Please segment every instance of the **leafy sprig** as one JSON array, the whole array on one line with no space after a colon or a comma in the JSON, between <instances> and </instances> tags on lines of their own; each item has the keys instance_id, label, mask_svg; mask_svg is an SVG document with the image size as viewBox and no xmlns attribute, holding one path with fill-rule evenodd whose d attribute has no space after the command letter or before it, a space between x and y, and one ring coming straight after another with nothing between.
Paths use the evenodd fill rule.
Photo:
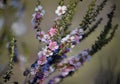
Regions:
<instances>
[{"instance_id":1,"label":"leafy sprig","mask_svg":"<svg viewBox=\"0 0 120 84\"><path fill-rule=\"evenodd\" d=\"M112 8L113 8L111 12L107 15L109 20L108 20L107 24L104 28L104 32L103 30L99 36L97 42L96 40L94 46L93 44L90 52L90 55L94 55L97 51L98 53L98 50L102 50L100 49L107 44L108 44L109 41L112 40L113 37L115 32L118 27L118 24L116 24L113 28L112 25L112 19L114 15L114 12L116 8L115 4ZM110 34L110 36L108 38L107 36ZM110 29L112 32L110 33Z\"/></svg>"},{"instance_id":2,"label":"leafy sprig","mask_svg":"<svg viewBox=\"0 0 120 84\"><path fill-rule=\"evenodd\" d=\"M95 1L91 1L93 2L89 5L88 10L82 21L79 25L80 28L84 28L82 29L85 30L90 26L88 25L93 24L91 23L95 21L97 16L99 15L100 11L102 11L107 1L107 0L102 1L100 5L97 5L96 10L95 7L96 0L93 0Z\"/></svg>"},{"instance_id":3,"label":"leafy sprig","mask_svg":"<svg viewBox=\"0 0 120 84\"><path fill-rule=\"evenodd\" d=\"M15 38L13 38L9 45L9 49L8 47L10 57L9 60L8 69L4 75L3 77L4 81L5 82L9 81L11 77L11 75L14 73L12 72L14 65L14 56L16 55L15 52L16 42Z\"/></svg>"}]
</instances>

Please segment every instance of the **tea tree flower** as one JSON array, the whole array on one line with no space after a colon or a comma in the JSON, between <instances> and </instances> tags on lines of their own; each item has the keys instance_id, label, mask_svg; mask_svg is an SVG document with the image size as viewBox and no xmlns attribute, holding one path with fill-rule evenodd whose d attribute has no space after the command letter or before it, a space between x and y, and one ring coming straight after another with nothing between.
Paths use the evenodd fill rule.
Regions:
<instances>
[{"instance_id":1,"label":"tea tree flower","mask_svg":"<svg viewBox=\"0 0 120 84\"><path fill-rule=\"evenodd\" d=\"M62 69L61 74L63 77L68 75L69 73L70 72L75 70L73 66L69 65L71 66L66 66Z\"/></svg>"},{"instance_id":2,"label":"tea tree flower","mask_svg":"<svg viewBox=\"0 0 120 84\"><path fill-rule=\"evenodd\" d=\"M57 32L58 30L55 28L50 28L49 32L47 32L51 35L49 36L54 36Z\"/></svg>"},{"instance_id":3,"label":"tea tree flower","mask_svg":"<svg viewBox=\"0 0 120 84\"><path fill-rule=\"evenodd\" d=\"M61 71L60 72L59 76L56 77L47 84L56 84L60 82L61 80L62 79L68 76L73 72L74 72L84 64L84 62L89 61L91 58L89 51L87 50L82 51L78 54L75 56L69 58L71 59L67 59L66 54L68 52L70 52L71 48L74 48L79 42L85 38L83 38L86 34L85 27L89 27L89 25L87 25L92 23L90 22L92 17L91 15L95 15L95 14L97 10L95 10L89 14L89 11L88 14L90 15L86 15L89 17L84 18L85 20L81 21L84 23L82 23L83 25L80 24L79 27L74 30L70 33L68 35L67 29L71 23L71 21L75 11L76 6L77 8L77 3L81 0L72 0L67 6L64 6L64 0L59 0L63 3L58 4L61 6L58 6L56 11L55 12L59 17L56 18L55 23L50 30L49 29L47 34L45 34L42 30L41 32L40 26L41 20L44 18L42 18L45 13L45 12L40 4L40 2L40 0L38 0L39 3L36 5L39 5L35 8L35 12L33 15L33 22L32 20L35 29L37 30L37 37L41 42L46 43L47 43L46 47L42 49L43 50L38 53L38 58L32 66L32 68L36 68L30 71L33 71L31 72L34 76L33 80L31 83L31 84L38 83L43 84L45 80L49 75L57 70ZM95 48L99 45L96 45L91 48L97 49ZM88 30L88 33L91 32L91 30ZM85 30L85 34L84 36L84 32ZM99 14L99 11L98 12ZM39 67L36 67L37 66Z\"/></svg>"},{"instance_id":4,"label":"tea tree flower","mask_svg":"<svg viewBox=\"0 0 120 84\"><path fill-rule=\"evenodd\" d=\"M43 8L41 5L39 5L35 8L35 12L41 11Z\"/></svg>"},{"instance_id":5,"label":"tea tree flower","mask_svg":"<svg viewBox=\"0 0 120 84\"><path fill-rule=\"evenodd\" d=\"M43 52L43 56L44 55L48 57L54 54L53 53L50 49L49 49L46 47Z\"/></svg>"},{"instance_id":6,"label":"tea tree flower","mask_svg":"<svg viewBox=\"0 0 120 84\"><path fill-rule=\"evenodd\" d=\"M40 5L39 4L37 8L39 9L37 10L42 10L44 8Z\"/></svg>"},{"instance_id":7,"label":"tea tree flower","mask_svg":"<svg viewBox=\"0 0 120 84\"><path fill-rule=\"evenodd\" d=\"M78 29L80 28L77 28L74 30L69 34L74 35L76 34L77 35L83 35L84 34L84 30L82 28Z\"/></svg>"},{"instance_id":8,"label":"tea tree flower","mask_svg":"<svg viewBox=\"0 0 120 84\"><path fill-rule=\"evenodd\" d=\"M61 15L66 13L67 7L65 6L58 6L56 11L55 12L58 16L62 16Z\"/></svg>"},{"instance_id":9,"label":"tea tree flower","mask_svg":"<svg viewBox=\"0 0 120 84\"><path fill-rule=\"evenodd\" d=\"M36 73L35 69L31 68L30 74L33 75L37 74Z\"/></svg>"},{"instance_id":10,"label":"tea tree flower","mask_svg":"<svg viewBox=\"0 0 120 84\"><path fill-rule=\"evenodd\" d=\"M44 40L44 33L45 35L44 31L38 31L37 34L37 39L40 40Z\"/></svg>"},{"instance_id":11,"label":"tea tree flower","mask_svg":"<svg viewBox=\"0 0 120 84\"><path fill-rule=\"evenodd\" d=\"M54 51L54 50L58 49L59 46L58 45L56 41L50 41L49 46L48 45L49 49L50 49Z\"/></svg>"},{"instance_id":12,"label":"tea tree flower","mask_svg":"<svg viewBox=\"0 0 120 84\"><path fill-rule=\"evenodd\" d=\"M45 10L42 9L44 8L40 5L39 5L35 8L35 12L32 16L32 21L31 21L34 29L37 29L39 25L41 20L45 13Z\"/></svg>"},{"instance_id":13,"label":"tea tree flower","mask_svg":"<svg viewBox=\"0 0 120 84\"><path fill-rule=\"evenodd\" d=\"M44 65L47 61L47 60L46 56L43 55L39 57L38 62L37 60L38 65Z\"/></svg>"}]
</instances>

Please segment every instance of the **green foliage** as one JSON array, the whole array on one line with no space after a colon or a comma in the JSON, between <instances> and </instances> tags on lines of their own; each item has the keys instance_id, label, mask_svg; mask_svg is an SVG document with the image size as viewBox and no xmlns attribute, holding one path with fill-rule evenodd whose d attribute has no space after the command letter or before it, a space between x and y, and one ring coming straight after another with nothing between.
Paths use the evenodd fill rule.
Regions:
<instances>
[{"instance_id":1,"label":"green foliage","mask_svg":"<svg viewBox=\"0 0 120 84\"><path fill-rule=\"evenodd\" d=\"M107 24L104 28L104 29L99 36L97 42L96 40L94 46L93 44L90 52L90 55L94 55L97 51L98 53L98 50L102 50L100 49L107 44L108 44L109 41L112 40L113 37L115 32L118 27L118 24L116 24L113 28L112 25L112 19L114 15L114 12L116 8L115 4L112 8L113 8L111 12L106 16L108 16L108 20ZM108 38L107 35L108 35L111 34L110 35ZM112 32L110 33L110 29Z\"/></svg>"}]
</instances>

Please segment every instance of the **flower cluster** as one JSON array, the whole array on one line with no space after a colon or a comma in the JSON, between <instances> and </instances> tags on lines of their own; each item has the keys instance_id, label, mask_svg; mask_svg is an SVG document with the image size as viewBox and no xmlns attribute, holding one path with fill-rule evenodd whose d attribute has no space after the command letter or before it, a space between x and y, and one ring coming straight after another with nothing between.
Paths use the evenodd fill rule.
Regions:
<instances>
[{"instance_id":1,"label":"flower cluster","mask_svg":"<svg viewBox=\"0 0 120 84\"><path fill-rule=\"evenodd\" d=\"M81 0L70 0L69 3L67 3L67 7L64 2L66 0L60 0L57 9L55 10L55 14L57 14L57 18L54 20L54 24L53 25L46 33L40 28L41 20L42 20L45 13L45 11L41 5L41 0L37 0L37 3L35 8L34 13L32 16L32 21L33 29L35 29L36 33L36 37L39 41L40 44L43 44L44 48L41 48L39 52L37 54L38 57L35 62L31 65L30 69L26 69L23 74L26 78L24 82L26 84L26 83L33 84L45 84L46 79L53 73L57 71L59 72L61 72L47 83L50 84L58 84L65 78L72 75L72 74L80 68L84 63L89 61L94 54L110 41L113 37L118 25L112 26L112 19L114 15L114 11L116 7L115 4L112 8L112 10L108 15L107 13L108 19L107 25L105 25L104 29L97 38L97 40L90 48L79 52L77 55L68 57L67 54L69 52L78 44L85 38L93 32L98 26L101 22L101 19L94 23L92 22L96 21L96 17L103 8L107 0L103 0L103 2L99 5L96 6L95 4L97 0L93 0L89 7L89 8L81 23L80 22L79 26L70 32L68 28L72 24L72 20L79 1L83 1ZM15 43L16 42L14 38L13 39L10 43L9 47L10 47L9 51L10 55L10 59L9 66L7 71L3 77L5 82L7 82L10 78L11 76L14 63L12 62L17 62L16 56L18 55L17 49ZM19 9L19 7L17 5L13 4L13 5ZM23 12L24 8L23 7L21 11L20 9L20 13ZM5 0L4 0L5 2L7 1ZM23 58L19 59L22 60L22 59Z\"/></svg>"},{"instance_id":2,"label":"flower cluster","mask_svg":"<svg viewBox=\"0 0 120 84\"><path fill-rule=\"evenodd\" d=\"M49 41L48 39L45 39L46 34L42 32L37 34L39 34L39 40L40 38L43 42L44 41L46 40L47 44L47 46L41 51L38 52L38 58L35 63L32 64L31 69L31 75L35 75L38 74L39 71L39 69L41 73L39 75L42 75L42 77L40 78L35 76L36 79L39 80L37 79L41 80L45 79L48 75L54 71L55 67L52 67L53 65L56 61L60 61L64 59L65 57L66 59L66 55L65 54L70 51L70 49L74 47L75 45L79 43L82 38L82 36L84 33L82 29L77 28L70 33L70 34L63 38L62 38L60 43L59 44L55 41L50 38L49 37ZM54 28L52 28L48 31L49 33L47 34L52 34L51 30L52 32L52 29L54 34ZM71 68L72 71L75 70L74 68L70 67L70 69L65 69L64 67L65 71L70 71ZM48 35L48 36L52 37L49 35ZM56 30L55 33L57 32ZM32 82L34 82L33 80ZM77 68L77 65L76 66Z\"/></svg>"},{"instance_id":3,"label":"flower cluster","mask_svg":"<svg viewBox=\"0 0 120 84\"><path fill-rule=\"evenodd\" d=\"M32 21L34 29L37 29L37 38L40 42L45 43L47 44L45 48L44 48L40 51L38 53L38 59L31 65L31 69L30 71L31 75L35 76L34 77L31 81L31 83L34 83L38 81L38 82L40 81L45 82L42 80L45 80L50 74L56 70L56 66L55 68L54 64L59 62L63 60L65 57L66 59L66 53L70 51L70 49L74 47L76 44L80 43L81 40L84 34L84 32L82 28L77 28L69 33L69 34L61 38L59 42L54 39L57 35L58 37L58 33L60 33L60 29L58 25L56 23L49 29L47 33L46 33L40 29L38 28L40 24L42 18L45 12L44 11L41 5L38 5L35 9L35 14L34 12ZM59 16L64 15L66 13L67 9L68 8L64 5L60 6L60 5L56 8L58 9L54 12ZM74 68L71 67L71 70L74 71ZM69 69L64 70L67 71L65 70L69 71ZM62 18L58 19L61 20L61 19ZM58 21L57 19L56 21Z\"/></svg>"},{"instance_id":4,"label":"flower cluster","mask_svg":"<svg viewBox=\"0 0 120 84\"><path fill-rule=\"evenodd\" d=\"M57 64L57 69L60 70L60 74L59 75L54 77L53 79L49 81L49 84L57 84L64 78L74 72L83 65L83 63L90 60L91 58L91 56L89 54L89 49L82 51L77 55L69 58L62 61Z\"/></svg>"},{"instance_id":5,"label":"flower cluster","mask_svg":"<svg viewBox=\"0 0 120 84\"><path fill-rule=\"evenodd\" d=\"M84 26L80 26L74 30L73 30L69 33L66 32L65 28L68 28L68 23L66 22L71 21L71 20L73 13L73 12L77 5L76 3L80 1L78 0L76 1L70 5L66 7L64 4L58 6L56 11L55 12L58 16L62 16L61 17L57 17L56 21L55 19L55 24L49 29L47 33L46 33L40 29L38 29L36 28L38 28L39 25L43 15L44 15L43 9L41 6L37 6L37 8L35 8L35 15L34 13L32 22L34 23L34 29L36 29L37 29L37 35L37 38L40 42L45 43L46 43L45 48L38 52L38 59L31 65L30 74L32 75L32 79L30 80L30 84L41 83L39 84L44 84L45 79L52 73L59 69L60 73L60 74L49 81L49 84L55 84L59 83L62 79L74 72L84 64L84 62L89 61L91 58L90 54L89 56L90 51L89 49L82 51L78 54L75 56L71 57L67 59L66 53L70 52L70 49L74 48L77 44L79 44L82 39L83 39L84 31L85 31ZM89 22L83 21L83 23L89 24ZM74 10L69 10L72 9ZM65 35L60 35L63 34ZM85 20L87 20L86 18ZM64 31L65 29L65 33Z\"/></svg>"},{"instance_id":6,"label":"flower cluster","mask_svg":"<svg viewBox=\"0 0 120 84\"><path fill-rule=\"evenodd\" d=\"M39 5L35 8L35 12L32 16L32 24L34 29L37 29L39 27L40 23L41 20L45 13L45 10L42 9L44 8L40 5Z\"/></svg>"},{"instance_id":7,"label":"flower cluster","mask_svg":"<svg viewBox=\"0 0 120 84\"><path fill-rule=\"evenodd\" d=\"M69 47L69 48L73 48L75 45L79 43L82 38L84 34L84 32L82 28L81 29L77 28L70 33L70 34L65 37L61 39L61 43L62 47L64 47L62 46L67 44Z\"/></svg>"}]
</instances>

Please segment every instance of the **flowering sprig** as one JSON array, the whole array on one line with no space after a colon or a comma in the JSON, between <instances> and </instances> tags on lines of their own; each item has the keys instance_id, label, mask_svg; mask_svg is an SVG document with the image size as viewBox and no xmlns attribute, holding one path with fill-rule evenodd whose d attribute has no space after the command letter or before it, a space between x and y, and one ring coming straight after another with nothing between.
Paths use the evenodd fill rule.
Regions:
<instances>
[{"instance_id":1,"label":"flowering sprig","mask_svg":"<svg viewBox=\"0 0 120 84\"><path fill-rule=\"evenodd\" d=\"M39 26L43 16L44 16L45 12L45 11L41 5L40 4L36 6L35 11L35 12L32 16L32 24L34 29L39 29Z\"/></svg>"},{"instance_id":2,"label":"flowering sprig","mask_svg":"<svg viewBox=\"0 0 120 84\"><path fill-rule=\"evenodd\" d=\"M63 60L57 64L57 68L60 72L61 73L57 76L56 76L51 80L50 80L48 84L57 84L62 81L62 79L66 77L72 73L73 72L80 68L84 63L85 62L90 60L91 58L91 56L89 54L89 49L83 51L79 51L81 52L75 56L73 56L68 59Z\"/></svg>"},{"instance_id":3,"label":"flowering sprig","mask_svg":"<svg viewBox=\"0 0 120 84\"><path fill-rule=\"evenodd\" d=\"M49 70L52 68L50 67L56 64L54 63L58 63L56 62L60 61L66 57L65 53L69 52L69 50L75 46L75 45L79 43L82 38L83 33L84 34L82 29L76 29L70 33L71 34L65 37L61 40L60 44L56 44L58 43L54 41L50 41L47 47L38 53L38 60L36 60L36 61L33 65L32 63L31 69L30 71L31 75L35 75L35 76L32 82L38 82L34 80L37 80L35 79L39 80L37 79L42 80L44 79L48 76L50 76L48 75L54 71ZM42 75L42 76L41 78L37 77L37 75ZM46 74L47 72L47 76Z\"/></svg>"},{"instance_id":4,"label":"flowering sprig","mask_svg":"<svg viewBox=\"0 0 120 84\"><path fill-rule=\"evenodd\" d=\"M84 61L85 63L87 59L87 61L92 58L88 56L91 55L89 56L93 55L110 41L113 37L118 26L119 25L115 25L112 30L112 26L112 23L111 25L112 19L114 14L115 6L113 6L113 10L108 14L108 19L109 19L107 24L104 29L104 32L103 30L99 36L98 35L98 40L96 41L94 45L93 44L90 50L88 48L87 53L85 49L85 51L78 54L78 56L71 57L66 60L62 61L58 63L57 69L61 71L59 75L54 77L52 80L50 80L48 84L56 84L60 83L63 79L67 77L73 73L79 68L82 66L80 65L83 65ZM110 33L110 36L108 37L106 36ZM108 31L113 30L112 31L111 33ZM79 56L81 56L81 57L80 59ZM83 55L84 58L82 58Z\"/></svg>"},{"instance_id":5,"label":"flowering sprig","mask_svg":"<svg viewBox=\"0 0 120 84\"><path fill-rule=\"evenodd\" d=\"M70 26L72 19L75 13L75 8L76 10L77 5L79 2L79 0L74 0L76 1L70 1L67 7L67 11L66 12L62 17L55 20L56 24L57 25L59 29L59 33L60 35L58 39L58 40L65 36L66 36L67 31L69 26Z\"/></svg>"},{"instance_id":6,"label":"flowering sprig","mask_svg":"<svg viewBox=\"0 0 120 84\"><path fill-rule=\"evenodd\" d=\"M50 28L48 32L46 33L40 29L40 25L41 21L42 20L45 13L45 12L41 4L40 0L37 0L37 4L33 16L32 20L33 28L34 29L36 30L37 34L36 36L39 41L43 43L46 43L46 46L39 51L37 55L39 57L38 58L31 66L30 70L26 70L24 73L24 76L29 77L31 77L29 81L28 79L29 84L43 84L47 77L51 74L57 70L61 71L60 72L60 74L49 81L49 84L55 84L61 82L61 80L65 78L73 73L81 67L84 63L85 62L90 60L91 59L91 55L93 55L99 50L112 39L116 30L118 26L119 25L115 25L112 30L112 20L115 8L115 5L113 8L112 12L109 14L108 15L109 20L107 24L102 32L98 38L94 45L92 45L91 49L89 49L82 51L78 54L75 56L68 58L67 59L66 53L67 53L78 44L86 37L94 31L100 23L102 19L100 18L91 28L89 27L92 23L92 22L96 20L96 18L101 10L102 10L107 0L104 0L101 4L96 7L98 9L95 9L95 6L96 0L93 0L93 1L90 5L88 10L87 13L83 19L82 23L74 30L68 33L67 30L69 26L70 25L79 1L83 1L81 0L70 0L70 2L67 6L64 4L64 0L60 0L59 4L56 11L55 12L58 16L56 20L55 21L54 25ZM11 55L10 56L9 70L6 73L4 77L5 81L9 80L10 77L12 73L13 65L14 61L13 60L13 56L15 56L15 42L14 37L12 42L11 40L10 50L9 50ZM90 29L87 31L86 33L86 29ZM110 34L110 36L108 37L106 36ZM28 80L25 80L25 84L26 82ZM110 33L110 30L113 31Z\"/></svg>"},{"instance_id":7,"label":"flowering sprig","mask_svg":"<svg viewBox=\"0 0 120 84\"><path fill-rule=\"evenodd\" d=\"M47 44L45 48L44 48L40 51L39 51L38 55L38 59L31 65L30 74L32 77L30 81L29 80L30 84L36 83L40 83L40 84L44 83L45 79L52 73L56 70L57 67L56 66L57 64L66 58L66 53L70 51L70 49L74 47L78 44L80 43L80 42L83 38L84 34L84 30L85 30L83 26L77 28L68 34L69 35L64 34L65 32L64 33L65 28L68 28L68 26L71 21L74 14L75 8L76 8L79 1L80 0L74 0L76 1L71 1L69 7L68 5L66 10L62 10L61 14L58 14L63 16L59 19L55 20L55 23L46 34L42 31L39 29L37 29L37 37L39 40ZM61 69L66 72L65 73L64 77L62 76L63 78L67 76L72 70L73 72L79 68L81 64L83 60L81 61L77 60L76 57L73 57L73 60L71 57L70 65L68 62L68 64L70 67L65 64L65 68ZM96 17L93 17L93 13L94 14L97 16L100 10L94 10L93 12L93 9L90 9L90 11L88 11L88 15L85 16L88 16L83 23L85 26L89 24L89 22L88 21L93 20ZM92 31L89 31L86 33L90 34L97 26L100 22L98 21ZM93 8L96 1L97 0L95 0L93 4ZM38 18L41 20L42 17ZM73 63L75 64L73 68ZM63 6L65 5L61 5L61 7ZM92 19L90 18L92 17L94 18ZM38 24L37 28L38 28L39 24ZM36 10L38 11L37 8ZM95 12L97 11L97 13ZM91 22L90 23L90 25L92 21ZM84 23L85 21L85 25ZM90 15L89 14L90 12ZM101 22L101 19L100 20ZM86 22L87 21L87 24Z\"/></svg>"},{"instance_id":8,"label":"flowering sprig","mask_svg":"<svg viewBox=\"0 0 120 84\"><path fill-rule=\"evenodd\" d=\"M9 81L9 78L10 80L12 73L13 75L12 70L14 66L14 58L16 54L15 50L16 46L16 40L13 38L9 45L9 49L8 47L10 56L8 67L8 70L6 72L3 77L4 81L5 82Z\"/></svg>"},{"instance_id":9,"label":"flowering sprig","mask_svg":"<svg viewBox=\"0 0 120 84\"><path fill-rule=\"evenodd\" d=\"M100 3L102 4L97 5L95 10L95 4L97 0L93 0L89 6L89 8L81 23L79 25L81 29L82 26L83 30L89 29L89 25L93 23L91 22L94 22L95 21L97 16L99 15L100 11L102 11L104 7L106 4L107 0L104 0Z\"/></svg>"},{"instance_id":10,"label":"flowering sprig","mask_svg":"<svg viewBox=\"0 0 120 84\"><path fill-rule=\"evenodd\" d=\"M59 19L55 20L55 25L54 23L53 28L52 26L46 35L43 30L42 32L40 28L39 30L38 28L40 24L40 21L39 21L35 21L34 16L32 20L34 26L35 24L36 26L36 23L34 22L37 22L37 25L35 28L37 28L37 39L41 42L43 42L48 43L50 39L54 40L58 42L60 41L63 36L65 36L64 29L66 30L68 25L69 24L71 23L67 23L71 21L73 16L75 12L76 7L79 1L79 0L73 1L72 0L68 6L67 8L64 4L64 1L62 0L59 2L59 4L58 8L60 8L60 6L64 7L62 8L66 10L64 11L65 15L63 15L61 19ZM43 18L41 16L40 20ZM66 14L65 11L67 12ZM46 38L47 37L49 38Z\"/></svg>"}]
</instances>

